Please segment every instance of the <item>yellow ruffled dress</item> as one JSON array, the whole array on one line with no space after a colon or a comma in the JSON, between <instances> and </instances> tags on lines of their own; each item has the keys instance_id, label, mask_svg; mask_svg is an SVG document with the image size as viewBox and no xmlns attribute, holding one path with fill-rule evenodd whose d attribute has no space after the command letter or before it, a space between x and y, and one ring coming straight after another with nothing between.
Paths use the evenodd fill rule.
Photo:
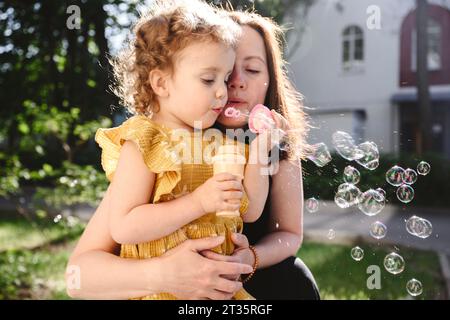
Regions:
<instances>
[{"instance_id":1,"label":"yellow ruffled dress","mask_svg":"<svg viewBox=\"0 0 450 320\"><path fill-rule=\"evenodd\" d=\"M193 191L213 175L213 166L202 161L198 161L198 155L194 150L195 146L209 147L210 142L203 138L201 133L189 133L188 139L190 139L192 151L190 155L180 155L176 146L181 137L173 138L173 131L156 123L146 116L138 115L130 118L118 127L97 129L95 140L102 149L101 162L103 168L109 181L112 181L118 162L121 147L126 140L132 140L138 147L149 170L156 174L156 179L150 202L157 203L171 200ZM143 259L159 256L188 239L195 239L219 235L225 236L225 242L213 250L218 253L229 255L234 251L234 245L230 237L233 232L243 232L243 222L241 217L218 217L213 213L208 213L186 225L174 232L160 239L138 244L122 244L120 256L124 258ZM172 293L160 293L134 299L157 300L168 300L177 299ZM255 299L242 288L232 299L239 300ZM248 199L244 192L239 211L242 215L246 212L248 205ZM238 145L243 149L248 160L248 151L244 145Z\"/></svg>"}]
</instances>

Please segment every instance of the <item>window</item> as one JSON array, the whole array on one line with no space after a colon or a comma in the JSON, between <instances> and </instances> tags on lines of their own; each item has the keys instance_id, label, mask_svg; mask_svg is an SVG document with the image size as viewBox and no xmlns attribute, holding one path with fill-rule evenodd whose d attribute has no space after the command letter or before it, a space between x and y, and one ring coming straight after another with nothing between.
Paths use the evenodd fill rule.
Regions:
<instances>
[{"instance_id":1,"label":"window","mask_svg":"<svg viewBox=\"0 0 450 320\"><path fill-rule=\"evenodd\" d=\"M361 28L357 26L349 26L344 30L343 35L343 64L344 68L348 68L357 65L361 64L364 59L364 43L363 32Z\"/></svg>"},{"instance_id":2,"label":"window","mask_svg":"<svg viewBox=\"0 0 450 320\"><path fill-rule=\"evenodd\" d=\"M441 55L442 35L441 25L436 21L430 18L428 21L427 33L428 31L428 56L427 58L428 70L433 71L441 69L442 63ZM417 66L417 34L416 29L412 29L411 64L411 69L416 72Z\"/></svg>"}]
</instances>

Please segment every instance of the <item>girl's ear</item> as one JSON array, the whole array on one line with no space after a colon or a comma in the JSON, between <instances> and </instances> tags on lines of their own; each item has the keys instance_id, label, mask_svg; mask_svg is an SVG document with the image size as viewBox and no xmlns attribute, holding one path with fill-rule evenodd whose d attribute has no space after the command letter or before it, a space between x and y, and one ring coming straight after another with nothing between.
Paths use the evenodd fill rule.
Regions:
<instances>
[{"instance_id":1,"label":"girl's ear","mask_svg":"<svg viewBox=\"0 0 450 320\"><path fill-rule=\"evenodd\" d=\"M169 74L159 69L153 69L149 74L149 78L148 80L152 88L156 95L160 97L165 98L169 96L168 84Z\"/></svg>"}]
</instances>

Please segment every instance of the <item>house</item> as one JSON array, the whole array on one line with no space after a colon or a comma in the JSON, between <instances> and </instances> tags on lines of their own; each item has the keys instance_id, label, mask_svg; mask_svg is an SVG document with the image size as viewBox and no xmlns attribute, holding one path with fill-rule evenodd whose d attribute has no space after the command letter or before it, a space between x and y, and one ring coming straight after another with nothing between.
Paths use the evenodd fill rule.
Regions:
<instances>
[{"instance_id":1,"label":"house","mask_svg":"<svg viewBox=\"0 0 450 320\"><path fill-rule=\"evenodd\" d=\"M303 7L298 6L286 19L296 30L288 35L287 58L291 77L296 87L305 97L305 104L313 125L310 136L310 143L324 142L331 148L331 134L338 130L349 132L358 141L373 140L383 153L416 152L420 142L418 133L420 121L417 103L416 76L416 35L415 30L416 0L316 0L305 14ZM430 87L433 150L450 158L450 0L428 0L429 6L427 33L429 37L428 52L428 63Z\"/></svg>"}]
</instances>

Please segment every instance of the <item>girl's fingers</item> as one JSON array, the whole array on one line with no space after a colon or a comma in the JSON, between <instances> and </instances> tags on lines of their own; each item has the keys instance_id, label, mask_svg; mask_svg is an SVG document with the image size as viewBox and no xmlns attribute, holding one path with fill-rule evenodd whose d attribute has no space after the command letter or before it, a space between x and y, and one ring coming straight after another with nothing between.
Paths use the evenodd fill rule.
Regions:
<instances>
[{"instance_id":1,"label":"girl's fingers","mask_svg":"<svg viewBox=\"0 0 450 320\"><path fill-rule=\"evenodd\" d=\"M235 181L224 181L220 182L219 188L224 191L227 190L237 190L242 191L243 187L241 182L237 180L233 180Z\"/></svg>"},{"instance_id":2,"label":"girl's fingers","mask_svg":"<svg viewBox=\"0 0 450 320\"><path fill-rule=\"evenodd\" d=\"M241 191L227 191L223 192L223 199L226 200L240 200L242 198L243 194ZM230 202L230 203L235 204L237 203L234 203Z\"/></svg>"},{"instance_id":3,"label":"girl's fingers","mask_svg":"<svg viewBox=\"0 0 450 320\"><path fill-rule=\"evenodd\" d=\"M240 203L238 204L239 203L234 204L226 201L221 205L220 210L227 211L234 211L239 209L240 207Z\"/></svg>"},{"instance_id":4,"label":"girl's fingers","mask_svg":"<svg viewBox=\"0 0 450 320\"><path fill-rule=\"evenodd\" d=\"M215 180L219 182L226 181L238 181L238 177L237 176L230 173L229 173L223 172L225 173L219 173L215 175L214 176Z\"/></svg>"}]
</instances>

